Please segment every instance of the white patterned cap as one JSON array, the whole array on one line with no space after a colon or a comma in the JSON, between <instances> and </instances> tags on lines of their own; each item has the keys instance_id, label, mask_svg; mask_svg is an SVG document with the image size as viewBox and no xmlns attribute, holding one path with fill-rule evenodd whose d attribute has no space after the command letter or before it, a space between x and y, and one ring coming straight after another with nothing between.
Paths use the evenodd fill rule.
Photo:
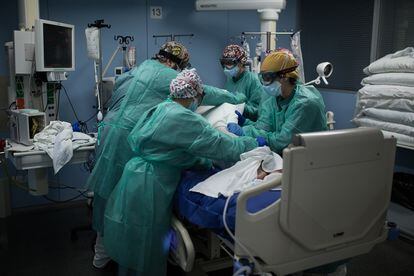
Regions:
<instances>
[{"instance_id":1,"label":"white patterned cap","mask_svg":"<svg viewBox=\"0 0 414 276\"><path fill-rule=\"evenodd\" d=\"M193 67L192 69L186 69L179 73L176 78L171 81L170 86L170 96L173 98L194 98L203 93L202 84L201 78L199 76L196 71Z\"/></svg>"}]
</instances>

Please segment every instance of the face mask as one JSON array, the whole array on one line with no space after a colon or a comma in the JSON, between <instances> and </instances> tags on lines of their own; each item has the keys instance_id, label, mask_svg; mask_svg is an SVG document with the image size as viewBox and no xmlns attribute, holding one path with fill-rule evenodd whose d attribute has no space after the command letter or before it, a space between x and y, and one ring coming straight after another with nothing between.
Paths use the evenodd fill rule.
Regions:
<instances>
[{"instance_id":1,"label":"face mask","mask_svg":"<svg viewBox=\"0 0 414 276\"><path fill-rule=\"evenodd\" d=\"M239 68L238 66L234 66L234 67L230 69L226 68L224 68L224 74L228 77L236 77L239 72Z\"/></svg>"},{"instance_id":2,"label":"face mask","mask_svg":"<svg viewBox=\"0 0 414 276\"><path fill-rule=\"evenodd\" d=\"M263 88L266 93L271 96L276 96L280 95L281 92L280 91L281 84L277 81L276 80L272 83L268 85L263 85Z\"/></svg>"},{"instance_id":3,"label":"face mask","mask_svg":"<svg viewBox=\"0 0 414 276\"><path fill-rule=\"evenodd\" d=\"M195 112L198 107L198 102L199 101L195 100L192 102L191 103L188 108L190 110L193 112Z\"/></svg>"}]
</instances>

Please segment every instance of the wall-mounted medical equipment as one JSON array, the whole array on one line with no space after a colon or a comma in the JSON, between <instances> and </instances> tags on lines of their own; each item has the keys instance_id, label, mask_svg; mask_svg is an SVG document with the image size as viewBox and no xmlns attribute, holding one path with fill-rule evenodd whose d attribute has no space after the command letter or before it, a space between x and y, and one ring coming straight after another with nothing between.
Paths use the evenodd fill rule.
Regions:
<instances>
[{"instance_id":1,"label":"wall-mounted medical equipment","mask_svg":"<svg viewBox=\"0 0 414 276\"><path fill-rule=\"evenodd\" d=\"M268 31L269 33L276 32L276 23L278 19L279 13L285 8L286 4L286 0L260 0L256 1L246 0L197 0L195 5L196 11L240 10L257 10L259 14L260 22L261 41L267 46L270 42L270 46L266 49L276 49L275 40L270 38L272 37L267 36Z\"/></svg>"},{"instance_id":2,"label":"wall-mounted medical equipment","mask_svg":"<svg viewBox=\"0 0 414 276\"><path fill-rule=\"evenodd\" d=\"M60 22L39 19L39 0L18 0L19 16L19 25L17 30L13 32L13 40L5 43L9 72L8 103L9 109L10 137L5 152L6 158L12 162L17 170L28 170L28 189L32 195L45 195L48 191L48 167L52 167L52 161L45 151L33 149L32 143L35 135L40 132L52 121L58 119L58 103L56 95L62 87L60 82L67 79L67 72L75 70L75 29L73 25ZM93 145L83 150L80 156L76 151L71 162L85 162L90 152L95 150Z\"/></svg>"},{"instance_id":3,"label":"wall-mounted medical equipment","mask_svg":"<svg viewBox=\"0 0 414 276\"><path fill-rule=\"evenodd\" d=\"M260 70L261 62L264 56L270 52L276 49L276 37L279 36L290 35L293 42L293 38L296 33L291 31L291 32L287 31L283 32L268 32L270 31L265 32L259 31L261 32L242 32L241 37L240 35L241 41L241 46L245 49L248 56L248 61L246 65L252 71L258 73ZM247 38L254 39L258 39L255 49L255 54L252 59L250 55L250 47ZM299 39L298 47L300 47L300 37L295 37L295 42L297 43ZM266 44L264 49L262 41L265 41ZM263 40L262 36L265 36L265 40Z\"/></svg>"},{"instance_id":4,"label":"wall-mounted medical equipment","mask_svg":"<svg viewBox=\"0 0 414 276\"><path fill-rule=\"evenodd\" d=\"M74 25L40 19L35 20L35 46L36 68L36 72L56 72L61 75L68 71L72 71L75 70L75 48Z\"/></svg>"},{"instance_id":5,"label":"wall-mounted medical equipment","mask_svg":"<svg viewBox=\"0 0 414 276\"><path fill-rule=\"evenodd\" d=\"M44 112L40 112L36 110L24 109L19 110L12 110L10 117L10 135L11 139L17 142L25 145L29 145L33 144L33 139L36 134L43 130L46 124L46 117Z\"/></svg>"},{"instance_id":6,"label":"wall-mounted medical equipment","mask_svg":"<svg viewBox=\"0 0 414 276\"><path fill-rule=\"evenodd\" d=\"M27 26L18 31L14 31L13 36L13 40L5 44L8 57L9 73L8 102L11 109L32 109L38 110L40 112L46 112L46 124L52 120L56 120L58 116L56 93L58 90L54 84L67 79L67 72L75 70L74 29L74 25L35 18L29 22ZM19 140L25 141L24 136Z\"/></svg>"},{"instance_id":7,"label":"wall-mounted medical equipment","mask_svg":"<svg viewBox=\"0 0 414 276\"><path fill-rule=\"evenodd\" d=\"M316 68L316 72L317 72L318 76L317 78L305 84L306 85L314 84L318 85L321 83L321 79L322 79L326 86L328 83L327 78L328 78L332 75L333 71L333 66L331 63L327 62L323 62L323 63L318 64Z\"/></svg>"}]
</instances>

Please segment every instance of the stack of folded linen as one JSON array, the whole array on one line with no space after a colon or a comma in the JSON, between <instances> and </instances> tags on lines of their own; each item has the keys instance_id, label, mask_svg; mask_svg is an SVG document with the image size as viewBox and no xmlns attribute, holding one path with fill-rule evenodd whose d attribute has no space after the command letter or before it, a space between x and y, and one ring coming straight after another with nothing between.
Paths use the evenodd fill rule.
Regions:
<instances>
[{"instance_id":1,"label":"stack of folded linen","mask_svg":"<svg viewBox=\"0 0 414 276\"><path fill-rule=\"evenodd\" d=\"M355 117L352 121L358 126L366 126L379 128L383 131L385 135L391 135L397 138L398 142L403 144L414 145L414 47L408 47L408 48L386 56L374 62L364 69L364 73L369 76L362 80L363 87L359 90L356 104Z\"/></svg>"}]
</instances>

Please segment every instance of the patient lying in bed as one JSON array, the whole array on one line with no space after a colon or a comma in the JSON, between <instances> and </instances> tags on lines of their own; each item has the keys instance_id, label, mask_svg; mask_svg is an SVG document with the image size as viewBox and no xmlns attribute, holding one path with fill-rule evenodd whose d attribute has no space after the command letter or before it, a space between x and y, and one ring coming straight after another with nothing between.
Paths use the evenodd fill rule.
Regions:
<instances>
[{"instance_id":1,"label":"patient lying in bed","mask_svg":"<svg viewBox=\"0 0 414 276\"><path fill-rule=\"evenodd\" d=\"M241 155L241 161L237 162L234 166L224 170L213 169L206 171L188 171L183 173L181 182L176 191L174 202L174 208L177 216L183 218L199 227L211 229L218 233L224 232L223 219L223 212L226 199L230 197L226 219L230 229L234 230L235 224L235 212L238 193L280 175L283 164L282 158L267 147L261 147ZM224 104L218 108L204 107L199 108L198 113L202 114L211 125L221 131L226 132L227 123L232 122L237 122L237 116L234 111L237 110L242 113L243 105L236 106L228 104ZM280 188L265 192L248 200L247 205L248 211L253 213L259 211L277 201L281 195Z\"/></svg>"},{"instance_id":2,"label":"patient lying in bed","mask_svg":"<svg viewBox=\"0 0 414 276\"><path fill-rule=\"evenodd\" d=\"M221 195L216 198L199 193L191 192L190 189L202 181L218 172L217 170L210 170L208 171L188 171L183 174L182 180L176 192L174 203L175 211L177 216L201 228L205 228L210 229L219 234L225 234L223 222L223 213L225 204L228 197ZM277 190L269 190L258 195L248 199L247 204L247 211L253 213L257 212L276 202L281 196L281 189ZM226 217L227 224L233 232L235 228L235 223L237 200L239 193L235 193L230 197Z\"/></svg>"},{"instance_id":3,"label":"patient lying in bed","mask_svg":"<svg viewBox=\"0 0 414 276\"><path fill-rule=\"evenodd\" d=\"M217 198L221 195L228 197L232 195L236 192L240 192L257 185L280 175L283 164L282 158L277 154L273 152L267 147L261 147L240 155L241 160L231 167L221 171L194 186L190 191L200 193L212 197Z\"/></svg>"}]
</instances>

